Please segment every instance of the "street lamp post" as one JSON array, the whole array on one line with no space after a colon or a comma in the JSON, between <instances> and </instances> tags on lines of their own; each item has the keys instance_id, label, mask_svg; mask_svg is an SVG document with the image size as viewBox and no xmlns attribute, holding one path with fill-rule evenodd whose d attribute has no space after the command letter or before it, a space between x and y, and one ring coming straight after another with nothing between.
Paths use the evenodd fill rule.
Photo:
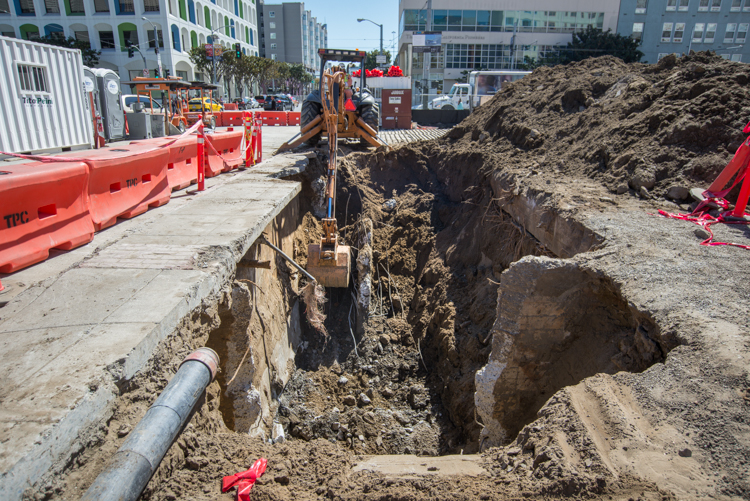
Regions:
<instances>
[{"instance_id":1,"label":"street lamp post","mask_svg":"<svg viewBox=\"0 0 750 501\"><path fill-rule=\"evenodd\" d=\"M375 23L375 22L368 19L360 18L357 19L358 23L359 22L367 21L380 27L380 55L384 55L383 42L383 25L381 24Z\"/></svg>"},{"instance_id":2,"label":"street lamp post","mask_svg":"<svg viewBox=\"0 0 750 501\"><path fill-rule=\"evenodd\" d=\"M231 24L227 24L227 25L217 28L211 30L211 34L212 42L211 40L212 50L212 82L217 85L216 72L216 64L215 41L216 37L215 32L221 30L231 26Z\"/></svg>"},{"instance_id":3,"label":"street lamp post","mask_svg":"<svg viewBox=\"0 0 750 501\"><path fill-rule=\"evenodd\" d=\"M161 77L163 75L161 55L158 49L159 41L158 34L157 30L155 26L149 19L142 15L142 20L147 21L152 26L154 33L155 49L155 53L157 58L158 68L158 77Z\"/></svg>"}]
</instances>

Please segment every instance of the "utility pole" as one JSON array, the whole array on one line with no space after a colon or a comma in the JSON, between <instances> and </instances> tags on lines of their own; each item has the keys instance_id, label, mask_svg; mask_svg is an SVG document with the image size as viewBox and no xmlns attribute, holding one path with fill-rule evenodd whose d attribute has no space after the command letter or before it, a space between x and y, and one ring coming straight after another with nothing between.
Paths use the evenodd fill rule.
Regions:
<instances>
[{"instance_id":1,"label":"utility pole","mask_svg":"<svg viewBox=\"0 0 750 501\"><path fill-rule=\"evenodd\" d=\"M146 21L150 23L152 27L154 32L155 50L155 54L157 58L158 70L157 78L163 75L162 65L162 61L161 56L159 50L159 42L158 33L156 27L149 19L142 15L142 20Z\"/></svg>"}]
</instances>

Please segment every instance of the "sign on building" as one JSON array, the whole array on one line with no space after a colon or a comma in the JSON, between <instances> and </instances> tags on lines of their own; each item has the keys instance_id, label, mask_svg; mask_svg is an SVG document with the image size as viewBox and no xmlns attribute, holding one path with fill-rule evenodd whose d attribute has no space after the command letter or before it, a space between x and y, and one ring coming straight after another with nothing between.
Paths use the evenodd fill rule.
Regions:
<instances>
[{"instance_id":1,"label":"sign on building","mask_svg":"<svg viewBox=\"0 0 750 501\"><path fill-rule=\"evenodd\" d=\"M412 43L413 47L412 48L413 53L441 53L442 36L442 32L415 32L413 36Z\"/></svg>"}]
</instances>

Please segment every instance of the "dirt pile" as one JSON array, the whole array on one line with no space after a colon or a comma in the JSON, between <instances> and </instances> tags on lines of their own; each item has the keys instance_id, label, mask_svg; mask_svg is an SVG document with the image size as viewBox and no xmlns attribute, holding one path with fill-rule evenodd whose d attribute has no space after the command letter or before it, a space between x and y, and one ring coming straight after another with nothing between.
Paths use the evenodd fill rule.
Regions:
<instances>
[{"instance_id":1,"label":"dirt pile","mask_svg":"<svg viewBox=\"0 0 750 501\"><path fill-rule=\"evenodd\" d=\"M540 69L505 89L449 133L452 147L468 147L497 156L499 161L528 169L531 173L544 171L558 175L594 179L614 193L628 192L646 197L655 195L679 201L688 198L684 188L695 184L706 187L727 163L744 139L742 129L750 117L750 91L747 87L750 77L747 65L728 61L707 52L680 58L669 55L655 65L627 64L613 57L591 59L571 65Z\"/></svg>"}]
</instances>

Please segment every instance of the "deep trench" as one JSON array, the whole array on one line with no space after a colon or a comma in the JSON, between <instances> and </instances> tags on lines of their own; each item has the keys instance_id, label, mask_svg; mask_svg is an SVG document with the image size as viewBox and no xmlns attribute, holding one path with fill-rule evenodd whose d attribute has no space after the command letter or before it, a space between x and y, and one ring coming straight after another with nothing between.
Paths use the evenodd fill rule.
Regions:
<instances>
[{"instance_id":1,"label":"deep trench","mask_svg":"<svg viewBox=\"0 0 750 501\"><path fill-rule=\"evenodd\" d=\"M477 451L491 432L490 444L509 443L556 391L599 373L639 372L664 359L667 350L658 343L658 327L648 316L633 309L608 277L569 266L504 212L482 170L472 179L465 176L453 185L439 178L444 166L481 162L482 158L433 158L417 150L403 149L393 154L350 154L341 163L338 190L337 218L342 239L354 248L352 285L347 289L327 289L326 321L329 337L320 336L299 314L299 342L288 382L269 371L271 415L262 419L267 427L270 420L283 426L286 440L326 439L361 453L438 455ZM300 179L305 184L300 199L301 226L295 230L295 259L306 264L306 245L318 239L316 203L326 160L320 153ZM504 282L502 273L525 256L546 256L559 264L533 278L534 287L515 291L525 297L515 313L507 300L498 307L498 292L512 296L518 284ZM366 220L372 221L372 298L367 319L358 330L354 294L360 280L355 265ZM483 419L475 407L476 376L488 364L493 347L510 335L514 340L502 373L489 392L493 402ZM219 379L225 396L221 409L228 428L248 433L248 423L258 416L237 418L248 392L227 390L226 383L234 371L231 366ZM212 339L223 339L237 318L226 313ZM522 323L513 334L502 326L506 321ZM496 312L518 315L516 319L497 318Z\"/></svg>"}]
</instances>

